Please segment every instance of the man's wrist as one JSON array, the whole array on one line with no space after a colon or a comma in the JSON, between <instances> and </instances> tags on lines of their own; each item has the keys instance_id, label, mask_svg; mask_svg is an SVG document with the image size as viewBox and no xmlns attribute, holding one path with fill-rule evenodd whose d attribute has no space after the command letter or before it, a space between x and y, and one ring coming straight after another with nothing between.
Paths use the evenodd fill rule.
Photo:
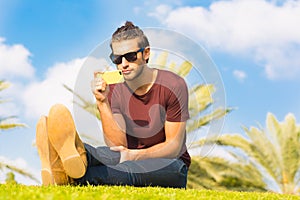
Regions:
<instances>
[{"instance_id":1,"label":"man's wrist","mask_svg":"<svg viewBox=\"0 0 300 200\"><path fill-rule=\"evenodd\" d=\"M146 150L147 149L129 149L130 160L140 160L147 159Z\"/></svg>"},{"instance_id":2,"label":"man's wrist","mask_svg":"<svg viewBox=\"0 0 300 200\"><path fill-rule=\"evenodd\" d=\"M102 101L97 100L96 104L97 104L98 109L101 110L104 108L107 108L109 105L109 103L107 99L106 99Z\"/></svg>"}]
</instances>

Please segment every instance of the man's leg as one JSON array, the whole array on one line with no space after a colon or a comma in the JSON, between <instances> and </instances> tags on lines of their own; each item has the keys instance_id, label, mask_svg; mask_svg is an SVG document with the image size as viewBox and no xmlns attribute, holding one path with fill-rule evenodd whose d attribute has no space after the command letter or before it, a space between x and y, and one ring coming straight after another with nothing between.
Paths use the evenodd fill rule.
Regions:
<instances>
[{"instance_id":1,"label":"man's leg","mask_svg":"<svg viewBox=\"0 0 300 200\"><path fill-rule=\"evenodd\" d=\"M49 141L48 137L47 128L47 118L43 115L39 120L36 127L36 143L41 162L41 173L42 181L43 185L54 185L52 184L62 185L67 184L69 179L65 172L61 161L57 153Z\"/></svg>"},{"instance_id":2,"label":"man's leg","mask_svg":"<svg viewBox=\"0 0 300 200\"><path fill-rule=\"evenodd\" d=\"M95 148L85 144L87 152L87 157L89 165L85 176L79 179L75 179L75 184L79 184L86 185L84 184L101 185L120 185L143 186L157 186L166 187L185 188L187 180L187 168L183 161L176 159L152 159L136 161L128 161L118 164L118 162L120 157L119 152L110 151L108 147L101 147Z\"/></svg>"},{"instance_id":3,"label":"man's leg","mask_svg":"<svg viewBox=\"0 0 300 200\"><path fill-rule=\"evenodd\" d=\"M173 159L155 159L136 161L128 161L118 164L120 154L117 152L110 151L108 147L91 150L88 148L89 152L85 152L85 148L78 135L75 128L74 122L70 113L63 105L55 105L50 109L48 120L48 137L53 147L55 153L56 151L61 159L58 159L63 167L67 175L73 178L74 184L88 184L98 185L102 184L115 185L151 186L174 187L184 188L186 186L187 172L187 168L181 160ZM87 169L87 160L89 161L89 165ZM48 164L44 164L44 166L48 166ZM108 164L107 166L103 164Z\"/></svg>"},{"instance_id":4,"label":"man's leg","mask_svg":"<svg viewBox=\"0 0 300 200\"><path fill-rule=\"evenodd\" d=\"M48 137L50 142L53 146L55 150L58 154L62 162L64 170L65 170L66 174L72 178L79 178L85 175L87 165L86 152L84 146L79 137L77 133L73 119L68 109L64 106L60 104L56 104L50 109L48 117Z\"/></svg>"},{"instance_id":5,"label":"man's leg","mask_svg":"<svg viewBox=\"0 0 300 200\"><path fill-rule=\"evenodd\" d=\"M89 167L93 166L106 165L115 165L119 164L120 158L120 152L110 150L110 148L106 146L101 146L96 148L88 144L84 144L87 152L87 160L89 164Z\"/></svg>"}]
</instances>

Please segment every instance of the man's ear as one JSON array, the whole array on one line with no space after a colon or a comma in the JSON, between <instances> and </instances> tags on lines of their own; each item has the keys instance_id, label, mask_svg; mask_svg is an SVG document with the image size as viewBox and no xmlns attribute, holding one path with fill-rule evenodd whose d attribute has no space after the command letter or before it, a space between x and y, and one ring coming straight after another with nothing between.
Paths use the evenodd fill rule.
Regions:
<instances>
[{"instance_id":1,"label":"man's ear","mask_svg":"<svg viewBox=\"0 0 300 200\"><path fill-rule=\"evenodd\" d=\"M144 60L148 60L150 57L150 47L146 47L143 54L144 58Z\"/></svg>"}]
</instances>

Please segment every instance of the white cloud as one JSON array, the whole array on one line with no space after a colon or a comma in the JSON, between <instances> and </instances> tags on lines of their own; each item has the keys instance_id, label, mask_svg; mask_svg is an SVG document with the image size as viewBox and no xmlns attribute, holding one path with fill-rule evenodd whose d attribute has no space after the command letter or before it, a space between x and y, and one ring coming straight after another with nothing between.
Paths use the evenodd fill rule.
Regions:
<instances>
[{"instance_id":1,"label":"white cloud","mask_svg":"<svg viewBox=\"0 0 300 200\"><path fill-rule=\"evenodd\" d=\"M163 4L164 5L160 5L155 8L154 12L149 13L148 15L156 18L159 20L164 20L165 18L166 16L167 18L168 13L172 10L171 6Z\"/></svg>"},{"instance_id":2,"label":"white cloud","mask_svg":"<svg viewBox=\"0 0 300 200\"><path fill-rule=\"evenodd\" d=\"M249 0L233 0L229 1L218 1L211 4L209 8L199 7L181 7L171 10L163 10L167 12L164 18L159 18L163 24L170 28L177 30L190 36L210 48L236 54L241 54L248 55L264 66L267 77L271 79L288 78L296 78L300 71L300 57L298 56L300 52L300 26L298 26L300 19L300 1L289 0L279 3L275 1L257 0L247 1Z\"/></svg>"},{"instance_id":3,"label":"white cloud","mask_svg":"<svg viewBox=\"0 0 300 200\"><path fill-rule=\"evenodd\" d=\"M78 94L83 97L87 100L94 100L94 96L92 95L90 83L93 78L93 72L96 70L101 70L101 65L105 69L108 65L105 59L98 58L94 58L93 56L82 58L77 58L67 62L54 64L52 67L49 67L44 80L37 82L33 82L24 87L24 92L22 98L24 105L25 113L26 117L34 119L43 115L47 115L49 110L54 104L59 103L64 104L72 113L73 109L73 94L62 86L65 85L72 89Z\"/></svg>"},{"instance_id":4,"label":"white cloud","mask_svg":"<svg viewBox=\"0 0 300 200\"><path fill-rule=\"evenodd\" d=\"M233 73L234 77L235 77L240 81L244 81L244 80L247 76L245 72L240 70L234 70Z\"/></svg>"},{"instance_id":5,"label":"white cloud","mask_svg":"<svg viewBox=\"0 0 300 200\"><path fill-rule=\"evenodd\" d=\"M22 118L21 122L29 123L29 127L35 127L30 124L42 115L48 115L49 110L54 104L59 103L63 104L74 114L84 116L80 118L85 120L89 117L93 119L91 123L97 122L93 117L86 113L86 111L81 111L84 113L73 113L73 94L63 87L63 83L88 100L94 100L90 87L90 84L93 77L93 72L96 70L106 69L110 64L105 59L91 56L83 58L78 58L65 62L57 63L49 67L45 74L41 74L42 80L35 75L33 70L29 77L24 77L20 77L21 75L15 75L14 72L5 69L11 69L17 64L12 61L20 59L19 55L20 51L12 51L8 50L2 52L9 52L12 62L5 63L8 68L1 68L6 70L5 73L9 75L14 75L7 80L11 83L10 88L1 92L1 98L9 100L4 106L0 107L0 112L2 116L9 116L14 115ZM80 123L79 130L84 130L84 133L92 134L93 132L98 133L98 124L96 124L97 128L91 128L90 123ZM28 60L30 53L23 45L14 45L9 46L7 45L2 45L3 49L16 49L10 47L22 47L21 50L26 53L23 60ZM34 68L30 64L30 68ZM110 66L110 70L114 68ZM26 78L26 82L22 80ZM75 89L75 81L77 85ZM14 121L18 122L18 118Z\"/></svg>"},{"instance_id":6,"label":"white cloud","mask_svg":"<svg viewBox=\"0 0 300 200\"><path fill-rule=\"evenodd\" d=\"M47 71L45 80L38 82L34 82L29 84L25 89L23 96L23 100L25 105L26 113L25 113L27 117L32 118L38 117L42 115L47 115L50 107L56 103L61 103L66 105L69 109L72 103L72 99L73 95L64 88L63 85L64 84L72 88L73 88L79 71L83 63L84 59L75 59L71 61L66 63L57 63Z\"/></svg>"},{"instance_id":7,"label":"white cloud","mask_svg":"<svg viewBox=\"0 0 300 200\"><path fill-rule=\"evenodd\" d=\"M34 73L34 69L32 65L31 66L31 62L30 58L31 54L28 49L26 49L23 45L19 44L9 45L5 44L5 39L0 37L0 77L5 77L14 78L18 77L29 78L33 77Z\"/></svg>"},{"instance_id":8,"label":"white cloud","mask_svg":"<svg viewBox=\"0 0 300 200\"><path fill-rule=\"evenodd\" d=\"M18 106L13 102L6 102L0 105L3 105L1 106L0 107L0 114L1 112L0 116L6 118L4 117L14 116L18 116L20 114L20 110ZM19 120L13 119L9 119L13 121L13 122L17 122Z\"/></svg>"},{"instance_id":9,"label":"white cloud","mask_svg":"<svg viewBox=\"0 0 300 200\"><path fill-rule=\"evenodd\" d=\"M20 121L28 124L30 130L34 131L36 119L42 115L47 115L51 106L56 103L61 103L67 106L72 113L73 109L73 94L65 89L63 83L73 89L76 81L79 86L80 94L82 94L94 99L90 89L90 82L93 77L93 71L102 67L106 69L109 63L105 59L95 58L92 56L85 58L78 58L65 62L57 63L49 67L45 74L38 75L45 78L37 78L37 76L34 72L34 68L30 63L30 51L20 44L5 45L3 37L0 42L0 77L5 76L11 84L10 88L1 92L1 98L12 100L0 107L0 113L4 116L16 115L22 118ZM89 135L96 134L99 139L99 124L97 124L96 118L91 116L84 111L83 117L79 119L84 119L84 123L80 122L79 130L84 130L84 133ZM18 159L10 162L21 167L27 166L26 162L22 159ZM33 184L35 183L21 176L16 175L18 182ZM5 170L0 175L0 183L5 180ZM0 162L6 158L0 157ZM26 67L17 68L17 66L24 66ZM39 171L34 171L38 173L38 177L40 176ZM81 91L82 87L84 91Z\"/></svg>"},{"instance_id":10,"label":"white cloud","mask_svg":"<svg viewBox=\"0 0 300 200\"><path fill-rule=\"evenodd\" d=\"M20 97L24 90L26 86L23 82L26 80L25 82L31 81L34 77L34 72L35 72L34 68L31 64L30 58L31 54L29 50L21 44L16 44L10 45L5 43L5 39L0 37L0 80L4 80L10 82L10 88L1 91L1 98L5 100L5 106L1 106L0 109L1 116L13 116L11 115L19 116L21 112Z\"/></svg>"}]
</instances>

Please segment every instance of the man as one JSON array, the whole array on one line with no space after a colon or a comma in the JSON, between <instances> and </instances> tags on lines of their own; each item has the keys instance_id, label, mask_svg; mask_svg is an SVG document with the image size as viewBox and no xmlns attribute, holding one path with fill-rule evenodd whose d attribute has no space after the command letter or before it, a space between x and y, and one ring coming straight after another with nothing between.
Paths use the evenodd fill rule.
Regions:
<instances>
[{"instance_id":1,"label":"man","mask_svg":"<svg viewBox=\"0 0 300 200\"><path fill-rule=\"evenodd\" d=\"M186 122L189 117L188 108L188 93L186 85L183 79L172 72L151 68L147 66L150 54L150 49L148 40L141 29L130 22L126 22L124 26L118 28L112 36L111 45L112 53L110 57L112 61L123 74L125 82L109 85L95 74L95 78L92 83L92 89L101 118L104 138L108 147L93 147L87 144L83 144L77 134L71 114L63 105L56 105L51 108L48 117L42 117L37 126L37 145L42 165L42 176L43 184L71 184L113 185L154 186L186 188L187 174L190 163L190 158L185 145L186 129Z\"/></svg>"}]
</instances>

